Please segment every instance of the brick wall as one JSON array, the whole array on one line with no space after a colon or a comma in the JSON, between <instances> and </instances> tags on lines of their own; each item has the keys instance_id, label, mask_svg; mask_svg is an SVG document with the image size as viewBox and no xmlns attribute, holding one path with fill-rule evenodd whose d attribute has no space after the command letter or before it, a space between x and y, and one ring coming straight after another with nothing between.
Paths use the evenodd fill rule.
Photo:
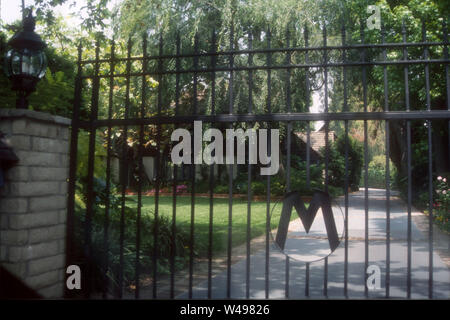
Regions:
<instances>
[{"instance_id":1,"label":"brick wall","mask_svg":"<svg viewBox=\"0 0 450 320\"><path fill-rule=\"evenodd\" d=\"M67 185L69 162L69 130L70 120L28 110L18 110L0 109L0 130L6 135L7 139L20 160L16 166L7 171L5 186L0 189L0 264L18 277L44 297L53 298L63 297L65 273L65 254L67 190Z\"/></svg>"}]
</instances>

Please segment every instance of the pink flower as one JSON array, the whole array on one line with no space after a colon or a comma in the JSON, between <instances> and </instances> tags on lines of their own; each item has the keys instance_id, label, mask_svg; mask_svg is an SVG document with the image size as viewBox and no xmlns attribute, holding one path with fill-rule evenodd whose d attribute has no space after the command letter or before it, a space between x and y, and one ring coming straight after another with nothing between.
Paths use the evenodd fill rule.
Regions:
<instances>
[{"instance_id":1,"label":"pink flower","mask_svg":"<svg viewBox=\"0 0 450 320\"><path fill-rule=\"evenodd\" d=\"M446 190L443 190L442 193L445 194L447 193Z\"/></svg>"},{"instance_id":2,"label":"pink flower","mask_svg":"<svg viewBox=\"0 0 450 320\"><path fill-rule=\"evenodd\" d=\"M187 186L185 185L178 185L176 188L176 192L178 193L182 193L187 192Z\"/></svg>"},{"instance_id":3,"label":"pink flower","mask_svg":"<svg viewBox=\"0 0 450 320\"><path fill-rule=\"evenodd\" d=\"M443 177L439 176L438 175L437 180L441 181L443 179L441 178Z\"/></svg>"},{"instance_id":4,"label":"pink flower","mask_svg":"<svg viewBox=\"0 0 450 320\"><path fill-rule=\"evenodd\" d=\"M443 178L443 182L447 182L446 178Z\"/></svg>"}]
</instances>

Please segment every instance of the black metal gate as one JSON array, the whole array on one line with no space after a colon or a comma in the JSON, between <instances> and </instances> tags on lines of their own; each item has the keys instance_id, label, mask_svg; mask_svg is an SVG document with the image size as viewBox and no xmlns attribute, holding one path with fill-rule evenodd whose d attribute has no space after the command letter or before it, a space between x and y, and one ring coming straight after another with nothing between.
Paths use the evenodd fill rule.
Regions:
<instances>
[{"instance_id":1,"label":"black metal gate","mask_svg":"<svg viewBox=\"0 0 450 320\"><path fill-rule=\"evenodd\" d=\"M389 168L391 123L406 123L407 171L407 268L401 276L406 279L406 297L411 297L412 197L411 171L412 167L411 121L425 121L428 138L427 161L429 211L427 289L429 298L433 298L433 121L447 121L450 129L449 65L447 32L444 26L442 40L438 42L427 41L424 27L422 42L407 42L407 34L403 29L402 42L387 43L382 30L380 43L365 44L363 31L360 43L346 43L347 35L343 27L340 45L328 45L327 30L323 28L322 44L310 47L308 31L305 27L303 39L292 39L287 32L284 45L273 48L270 31L263 33L265 48L254 48L252 34L238 39L230 29L227 49L222 45L213 31L210 39L196 37L192 47L182 50L180 36L175 43L164 44L162 36L151 44L145 35L142 40L141 55L135 57L131 39L126 49L126 57L117 57L118 46L112 41L109 52L101 53L99 42L95 47L95 59L83 58L83 47L79 47L78 65L71 144L68 231L68 264L81 264L83 272L83 297L177 298L178 294L177 261L177 218L179 198L178 181L187 177L190 191L190 221L186 243L186 298L195 297L195 266L197 259L195 235L196 213L196 186L200 182L194 166L181 172L167 160L170 147L166 133L177 126L191 129L195 120L225 129L235 125L258 124L266 128L283 128L286 139L283 155L285 162L286 193L291 191L291 151L293 126L301 126L306 133L306 188L311 188L310 122L325 122L324 191L329 191L329 140L330 122L343 122L345 137L344 221L342 297L352 297L349 288L349 179L348 143L349 125L356 120L364 122L364 262L360 270L364 280L370 263L368 163L368 121L384 122L387 172L385 178L386 192L385 234L386 258L383 276L383 296L390 297L391 225L390 207L391 187ZM228 165L228 210L226 254L224 265L226 292L224 298L233 298L232 266L233 262L233 215L246 215L245 283L245 298L251 298L252 216L252 182L255 176L254 164L246 165L247 182L247 211L233 212L233 165ZM209 190L209 205L208 232L205 261L206 298L214 298L212 283L214 275L214 224L216 164L206 168ZM270 223L272 176L266 176L266 226L264 242L265 264L260 266L264 272L264 298L270 298ZM446 78L446 109L434 109L431 104L430 67L439 65ZM368 69L382 70L380 82L384 83L384 105L375 111L368 106ZM312 262L304 265L304 283L291 283L292 260L287 256L284 263L284 297L293 297L292 288L296 286L308 297ZM392 108L388 93L390 68L402 68L404 88L397 88L405 98L403 106ZM340 70L342 89L342 104L340 110L329 110L329 78L332 70ZM409 98L409 82L414 74L420 73L426 102L421 110L411 110ZM324 112L308 113L313 73L320 74L324 99ZM172 215L165 231L161 231L159 206L163 186L170 186ZM348 98L350 73L359 75L362 94L362 109L357 109ZM154 204L152 224L141 224L145 184L150 186ZM126 205L129 188L127 176L135 178L136 204L130 212ZM145 180L143 159L146 153L152 153L154 177ZM327 258L320 262L323 269L323 296L328 296L329 279ZM305 97L303 106L294 105L292 95L301 87ZM149 232L153 238L151 249L142 247L142 232ZM81 137L87 131L87 163L80 152ZM133 269L130 290L125 288L124 268ZM131 227L136 244L131 249L123 243ZM97 179L97 163L104 163L105 185ZM163 257L159 249L165 238L171 251ZM442 57L430 57L429 52L432 47L442 48ZM247 85L246 98L240 94L235 82ZM115 171L120 171L117 191L112 182ZM106 146L106 154L99 154L98 144ZM77 204L77 189L85 206ZM117 240L118 248L112 253L113 239ZM117 233L110 230L114 222L118 226ZM265 108L254 108L257 99ZM369 297L368 287L364 285L364 296ZM144 271L141 267L144 262L151 267ZM162 293L162 284L168 284L167 290ZM282 82L274 77L282 73ZM167 231L168 239L159 233ZM159 271L167 267L165 276ZM163 164L173 169L163 169ZM227 90L223 91L225 81Z\"/></svg>"}]
</instances>

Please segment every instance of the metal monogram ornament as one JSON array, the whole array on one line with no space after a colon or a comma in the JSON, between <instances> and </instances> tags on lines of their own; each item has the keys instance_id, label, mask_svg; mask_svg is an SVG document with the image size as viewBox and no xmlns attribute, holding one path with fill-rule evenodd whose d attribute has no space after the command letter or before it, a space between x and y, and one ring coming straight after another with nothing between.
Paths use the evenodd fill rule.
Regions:
<instances>
[{"instance_id":1,"label":"metal monogram ornament","mask_svg":"<svg viewBox=\"0 0 450 320\"><path fill-rule=\"evenodd\" d=\"M283 200L281 215L279 219L278 228L272 231L272 237L276 245L282 252L295 260L306 262L316 261L324 258L330 255L339 246L343 231L344 221L342 211L338 205L332 206L332 200L328 193L321 191L315 191L307 209L300 193L295 191L286 194ZM294 208L299 219L292 219L292 212ZM337 230L341 230L340 234Z\"/></svg>"}]
</instances>

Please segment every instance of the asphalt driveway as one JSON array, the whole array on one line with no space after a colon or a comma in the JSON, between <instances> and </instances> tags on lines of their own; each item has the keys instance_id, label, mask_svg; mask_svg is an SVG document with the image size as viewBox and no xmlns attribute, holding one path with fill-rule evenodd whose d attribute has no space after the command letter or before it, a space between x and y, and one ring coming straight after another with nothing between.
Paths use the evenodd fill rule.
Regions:
<instances>
[{"instance_id":1,"label":"asphalt driveway","mask_svg":"<svg viewBox=\"0 0 450 320\"><path fill-rule=\"evenodd\" d=\"M364 190L349 195L348 244L348 298L365 298L365 217ZM408 222L406 204L393 193L390 203L391 218L390 223L391 232L390 249L390 296L394 298L405 298L407 294L407 254L408 250L407 231ZM384 298L386 285L386 209L385 190L369 189L369 216L368 223L369 245L368 249L369 265L377 265L381 270L381 288L367 291L369 298ZM427 229L427 221L423 214L412 210L411 229L411 298L427 298L429 287L429 247ZM433 298L442 299L450 299L450 271L447 260L449 249L448 236L436 233L433 253ZM270 247L269 264L269 298L277 299L285 298L286 278L286 256L272 243ZM344 298L344 281L345 249L344 240L328 258L328 275L327 282L328 298ZM265 267L266 261L266 252L262 249L252 254L250 258L250 299L264 299L266 279ZM304 263L290 258L289 271L289 297L294 299L305 298L306 268ZM291 247L290 256L295 255L296 246L299 254L304 256L305 252L299 252L304 248L311 252L323 250L323 242L319 230L323 229L323 220L317 216L310 232L311 238L303 237L304 242L293 244L289 238L286 247ZM246 270L247 260L243 258L231 266L231 298L246 298ZM323 298L324 280L324 260L310 263L309 282L309 298ZM212 298L219 299L226 298L227 285L227 271L216 274L212 280ZM207 298L207 281L203 281L193 288L193 298L199 299ZM343 230L343 221L336 221L338 230ZM345 199L341 198L337 200L343 211ZM177 297L187 299L187 291Z\"/></svg>"}]
</instances>

